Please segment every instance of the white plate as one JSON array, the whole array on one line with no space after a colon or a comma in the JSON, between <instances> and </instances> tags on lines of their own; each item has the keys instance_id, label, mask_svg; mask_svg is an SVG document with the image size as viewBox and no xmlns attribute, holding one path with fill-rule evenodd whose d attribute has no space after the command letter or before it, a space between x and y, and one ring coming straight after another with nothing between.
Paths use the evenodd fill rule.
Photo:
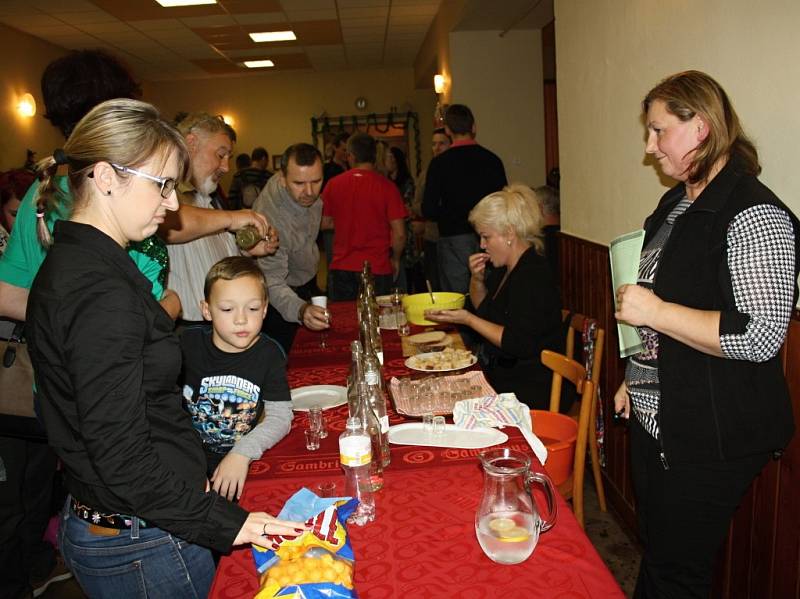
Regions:
<instances>
[{"instance_id":1,"label":"white plate","mask_svg":"<svg viewBox=\"0 0 800 599\"><path fill-rule=\"evenodd\" d=\"M403 362L407 368L422 372L448 372L461 370L469 367L473 365L477 362L477 357L473 355L469 363L459 367L440 369L431 369L421 368L414 365L416 363L416 359L436 355L441 352L430 352L426 353L418 354L415 356L410 357Z\"/></svg>"},{"instance_id":2,"label":"white plate","mask_svg":"<svg viewBox=\"0 0 800 599\"><path fill-rule=\"evenodd\" d=\"M389 428L388 437L389 442L395 444L471 449L478 449L501 444L508 440L508 436L504 433L493 428L487 428L481 427L473 429L466 429L450 424L445 424L445 429L440 435L425 431L422 422L395 425Z\"/></svg>"},{"instance_id":3,"label":"white plate","mask_svg":"<svg viewBox=\"0 0 800 599\"><path fill-rule=\"evenodd\" d=\"M340 406L347 403L347 388L343 386L329 385L314 385L296 388L291 390L292 406L293 410L298 411L307 412L309 408L315 405L320 406L323 410Z\"/></svg>"}]
</instances>

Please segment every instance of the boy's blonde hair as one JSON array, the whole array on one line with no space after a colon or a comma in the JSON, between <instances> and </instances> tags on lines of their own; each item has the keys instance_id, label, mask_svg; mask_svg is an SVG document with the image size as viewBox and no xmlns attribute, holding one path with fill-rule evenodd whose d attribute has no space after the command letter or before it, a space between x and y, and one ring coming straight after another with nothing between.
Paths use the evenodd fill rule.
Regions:
<instances>
[{"instance_id":1,"label":"boy's blonde hair","mask_svg":"<svg viewBox=\"0 0 800 599\"><path fill-rule=\"evenodd\" d=\"M214 264L209 271L206 277L204 287L204 296L207 303L210 299L210 296L213 285L219 280L224 280L228 281L237 279L242 277L249 276L256 278L261 284L263 288L265 301L269 300L268 288L266 279L263 273L253 259L242 256L232 256L223 259Z\"/></svg>"}]
</instances>

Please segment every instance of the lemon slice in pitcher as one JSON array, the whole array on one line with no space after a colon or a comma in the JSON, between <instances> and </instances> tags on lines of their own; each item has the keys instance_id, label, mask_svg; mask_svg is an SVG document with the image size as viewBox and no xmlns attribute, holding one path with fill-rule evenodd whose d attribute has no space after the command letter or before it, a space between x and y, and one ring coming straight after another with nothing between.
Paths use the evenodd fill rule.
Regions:
<instances>
[{"instance_id":1,"label":"lemon slice in pitcher","mask_svg":"<svg viewBox=\"0 0 800 599\"><path fill-rule=\"evenodd\" d=\"M499 533L503 531L508 531L516 527L516 523L512 518L499 517L491 520L488 525L491 530Z\"/></svg>"},{"instance_id":2,"label":"lemon slice in pitcher","mask_svg":"<svg viewBox=\"0 0 800 599\"><path fill-rule=\"evenodd\" d=\"M498 539L503 542L522 542L527 541L531 534L524 528L515 526L510 529L502 531L498 531Z\"/></svg>"}]
</instances>

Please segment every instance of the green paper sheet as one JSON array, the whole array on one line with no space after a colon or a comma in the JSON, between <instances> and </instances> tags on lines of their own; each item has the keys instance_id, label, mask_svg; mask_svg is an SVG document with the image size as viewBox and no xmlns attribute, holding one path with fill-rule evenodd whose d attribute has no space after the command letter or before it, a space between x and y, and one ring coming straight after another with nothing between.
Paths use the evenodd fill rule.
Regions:
<instances>
[{"instance_id":1,"label":"green paper sheet","mask_svg":"<svg viewBox=\"0 0 800 599\"><path fill-rule=\"evenodd\" d=\"M616 291L623 284L637 284L640 259L645 234L645 230L641 229L621 236L611 241L609 254L611 270L612 290L616 309ZM620 357L624 358L641 351L643 346L636 327L617 321Z\"/></svg>"}]
</instances>

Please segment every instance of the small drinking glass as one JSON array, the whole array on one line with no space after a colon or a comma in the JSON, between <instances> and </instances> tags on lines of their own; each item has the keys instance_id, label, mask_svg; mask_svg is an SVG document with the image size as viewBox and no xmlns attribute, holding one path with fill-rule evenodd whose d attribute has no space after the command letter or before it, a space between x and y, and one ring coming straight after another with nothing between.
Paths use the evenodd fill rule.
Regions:
<instances>
[{"instance_id":1,"label":"small drinking glass","mask_svg":"<svg viewBox=\"0 0 800 599\"><path fill-rule=\"evenodd\" d=\"M424 413L423 416L423 430L425 433L432 434L433 432L433 427L434 415L431 413Z\"/></svg>"},{"instance_id":2,"label":"small drinking glass","mask_svg":"<svg viewBox=\"0 0 800 599\"><path fill-rule=\"evenodd\" d=\"M328 300L327 296L315 296L311 298L312 305L323 307L325 319L330 327L331 322L331 315L327 308L327 304ZM327 342L328 329L322 329L320 337L320 343L319 347L325 349L328 347Z\"/></svg>"},{"instance_id":3,"label":"small drinking glass","mask_svg":"<svg viewBox=\"0 0 800 599\"><path fill-rule=\"evenodd\" d=\"M324 498L337 497L337 486L335 481L321 481L316 486L316 493L319 497Z\"/></svg>"},{"instance_id":4,"label":"small drinking glass","mask_svg":"<svg viewBox=\"0 0 800 599\"><path fill-rule=\"evenodd\" d=\"M318 450L320 446L320 438L318 430L310 429L306 429L304 432L305 435L306 447L308 450L313 451Z\"/></svg>"},{"instance_id":5,"label":"small drinking glass","mask_svg":"<svg viewBox=\"0 0 800 599\"><path fill-rule=\"evenodd\" d=\"M439 435L444 433L445 429L445 416L434 416L432 420L432 431L434 435Z\"/></svg>"},{"instance_id":6,"label":"small drinking glass","mask_svg":"<svg viewBox=\"0 0 800 599\"><path fill-rule=\"evenodd\" d=\"M328 434L324 418L323 409L319 406L311 406L308 412L309 424L309 428L317 431L320 439L327 438Z\"/></svg>"}]
</instances>

